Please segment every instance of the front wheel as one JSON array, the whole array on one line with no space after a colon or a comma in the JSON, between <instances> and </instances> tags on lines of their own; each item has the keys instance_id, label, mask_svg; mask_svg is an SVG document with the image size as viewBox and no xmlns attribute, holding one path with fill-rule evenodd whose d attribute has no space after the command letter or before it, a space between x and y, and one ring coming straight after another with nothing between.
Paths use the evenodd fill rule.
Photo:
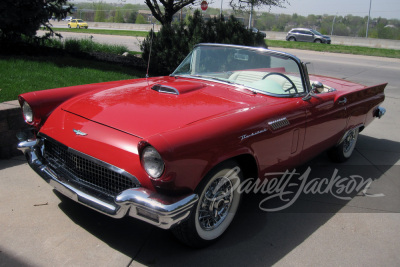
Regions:
<instances>
[{"instance_id":1,"label":"front wheel","mask_svg":"<svg viewBox=\"0 0 400 267\"><path fill-rule=\"evenodd\" d=\"M77 25L77 29L80 29L80 27L81 26Z\"/></svg>"},{"instance_id":2,"label":"front wheel","mask_svg":"<svg viewBox=\"0 0 400 267\"><path fill-rule=\"evenodd\" d=\"M199 195L199 199L196 205L192 208L191 213L188 219L177 226L172 230L174 234L179 240L188 245L194 247L204 247L216 241L227 229L233 220L238 210L241 200L241 194L237 191L238 186L242 180L243 174L237 163L233 161L227 161L216 168L208 174L196 189L195 192Z\"/></svg>"},{"instance_id":3,"label":"front wheel","mask_svg":"<svg viewBox=\"0 0 400 267\"><path fill-rule=\"evenodd\" d=\"M351 156L355 148L358 137L359 129L357 128L348 132L343 141L337 146L333 148L328 151L328 154L331 160L335 162L344 162L348 160Z\"/></svg>"}]
</instances>

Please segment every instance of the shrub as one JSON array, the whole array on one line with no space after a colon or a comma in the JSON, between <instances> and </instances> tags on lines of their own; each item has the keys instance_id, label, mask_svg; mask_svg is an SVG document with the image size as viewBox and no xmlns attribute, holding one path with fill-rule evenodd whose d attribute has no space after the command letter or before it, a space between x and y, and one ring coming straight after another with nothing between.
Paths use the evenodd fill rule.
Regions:
<instances>
[{"instance_id":1,"label":"shrub","mask_svg":"<svg viewBox=\"0 0 400 267\"><path fill-rule=\"evenodd\" d=\"M53 16L58 19L65 17L72 7L70 6L64 10L63 6L68 1L64 0L41 1L39 0L0 0L0 44L6 43L10 44L24 41L24 38L31 39L39 38L36 36L36 32L41 25L50 30L50 33L43 38L47 38L54 33L52 32L48 19Z\"/></svg>"},{"instance_id":2,"label":"shrub","mask_svg":"<svg viewBox=\"0 0 400 267\"><path fill-rule=\"evenodd\" d=\"M151 73L158 75L166 75L172 73L174 70L192 49L195 44L202 43L220 43L241 45L263 47L267 47L261 34L255 34L250 30L246 29L243 24L232 16L226 21L222 18L215 18L205 22L202 17L200 12L196 11L193 16L189 18L187 25L181 23L169 25L164 25L158 33L151 32L141 44L141 50L143 53L143 59L147 61L149 57L151 46L151 52L150 69Z\"/></svg>"},{"instance_id":3,"label":"shrub","mask_svg":"<svg viewBox=\"0 0 400 267\"><path fill-rule=\"evenodd\" d=\"M128 47L121 45L115 45L103 44L94 42L90 39L67 39L64 43L65 49L67 52L74 53L86 53L97 52L120 55L128 51Z\"/></svg>"}]
</instances>

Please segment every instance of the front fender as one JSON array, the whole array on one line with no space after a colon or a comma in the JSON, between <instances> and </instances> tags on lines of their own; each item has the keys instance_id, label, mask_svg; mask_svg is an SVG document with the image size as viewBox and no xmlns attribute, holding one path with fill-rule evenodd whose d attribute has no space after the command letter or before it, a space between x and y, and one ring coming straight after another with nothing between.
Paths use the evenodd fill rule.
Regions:
<instances>
[{"instance_id":1,"label":"front fender","mask_svg":"<svg viewBox=\"0 0 400 267\"><path fill-rule=\"evenodd\" d=\"M154 146L164 159L166 168L163 176L157 180L153 180L153 183L156 187L168 190L188 190L193 191L209 171L222 162L237 157L244 155L251 155L256 162L255 153L252 148L252 142L240 140L244 133L255 132L264 127L262 123L265 119L255 118L251 119L245 114L236 113L223 117L209 120L194 124L172 131L150 137L145 141Z\"/></svg>"}]
</instances>

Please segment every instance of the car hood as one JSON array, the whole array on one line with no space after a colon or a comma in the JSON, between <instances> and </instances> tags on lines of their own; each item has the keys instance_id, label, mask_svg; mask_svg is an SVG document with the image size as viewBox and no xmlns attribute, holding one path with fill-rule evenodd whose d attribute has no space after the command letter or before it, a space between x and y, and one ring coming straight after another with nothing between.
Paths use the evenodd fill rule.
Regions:
<instances>
[{"instance_id":1,"label":"car hood","mask_svg":"<svg viewBox=\"0 0 400 267\"><path fill-rule=\"evenodd\" d=\"M85 94L74 98L62 105L61 109L100 124L137 136L143 138L156 134L172 130L201 120L208 119L245 108L249 105L246 97L250 99L252 94L245 91L240 91L228 85L199 81L192 79L167 77L144 80L131 84L118 86Z\"/></svg>"}]
</instances>

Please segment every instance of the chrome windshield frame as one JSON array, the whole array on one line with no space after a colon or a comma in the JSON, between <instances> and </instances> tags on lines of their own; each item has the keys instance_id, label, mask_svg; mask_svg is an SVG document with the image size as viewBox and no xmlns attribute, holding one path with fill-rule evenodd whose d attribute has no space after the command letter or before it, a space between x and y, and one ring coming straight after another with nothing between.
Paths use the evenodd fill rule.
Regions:
<instances>
[{"instance_id":1,"label":"chrome windshield frame","mask_svg":"<svg viewBox=\"0 0 400 267\"><path fill-rule=\"evenodd\" d=\"M285 98L302 97L306 95L310 92L311 88L310 82L308 76L307 68L300 59L293 55L289 53L268 49L260 47L251 47L247 46L226 44L208 43L199 43L193 47L193 49L188 55L170 76L173 77L180 77L198 79L213 82L221 83L241 88L244 88L254 92L266 95ZM301 93L288 95L275 94L263 91L243 84L220 80L218 79L214 79L211 77L205 77L188 74L175 74L176 70L178 70L181 66L186 60L189 55L198 47L211 47L241 49L252 51L262 52L276 57L282 57L293 60L297 65L301 79L303 87L305 91Z\"/></svg>"}]
</instances>

